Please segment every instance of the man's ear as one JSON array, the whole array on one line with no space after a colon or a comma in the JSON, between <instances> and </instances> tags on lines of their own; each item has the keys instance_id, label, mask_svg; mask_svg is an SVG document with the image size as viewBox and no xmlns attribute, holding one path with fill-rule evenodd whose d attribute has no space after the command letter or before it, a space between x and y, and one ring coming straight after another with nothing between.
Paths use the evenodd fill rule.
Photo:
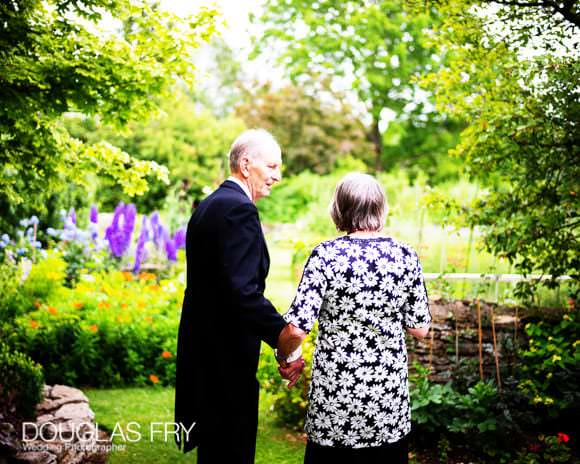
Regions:
<instances>
[{"instance_id":1,"label":"man's ear","mask_svg":"<svg viewBox=\"0 0 580 464\"><path fill-rule=\"evenodd\" d=\"M239 165L240 169L240 172L244 178L250 177L249 176L249 168L250 162L249 157L245 156L241 156Z\"/></svg>"}]
</instances>

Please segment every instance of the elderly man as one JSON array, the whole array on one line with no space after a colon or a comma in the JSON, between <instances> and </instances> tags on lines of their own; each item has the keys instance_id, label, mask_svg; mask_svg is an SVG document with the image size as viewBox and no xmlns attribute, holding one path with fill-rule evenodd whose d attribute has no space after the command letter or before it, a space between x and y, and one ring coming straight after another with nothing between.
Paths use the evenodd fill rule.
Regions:
<instances>
[{"instance_id":1,"label":"elderly man","mask_svg":"<svg viewBox=\"0 0 580 464\"><path fill-rule=\"evenodd\" d=\"M261 339L273 347L277 346L281 333L287 336L293 330L263 295L269 264L269 257L255 201L270 194L272 186L281 179L281 151L277 142L267 131L257 129L244 132L234 141L229 155L231 175L220 187L199 204L189 222L186 243L187 267L187 286L184 299L178 339L175 409L175 421L182 427L176 440L185 453L198 446L198 464L215 463L253 463L258 419L258 384L256 377ZM304 364L302 358L287 364L282 363L281 373L292 385L298 380Z\"/></svg>"}]
</instances>

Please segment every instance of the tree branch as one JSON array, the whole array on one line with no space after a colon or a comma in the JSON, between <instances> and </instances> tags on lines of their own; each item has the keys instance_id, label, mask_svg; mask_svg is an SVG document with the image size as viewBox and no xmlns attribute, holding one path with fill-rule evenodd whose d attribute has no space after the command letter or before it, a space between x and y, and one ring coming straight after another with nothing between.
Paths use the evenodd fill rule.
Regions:
<instances>
[{"instance_id":1,"label":"tree branch","mask_svg":"<svg viewBox=\"0 0 580 464\"><path fill-rule=\"evenodd\" d=\"M574 11L577 0L570 0L563 2L562 7L559 2L550 0L533 1L519 0L482 0L486 3L493 3L506 6L527 7L535 7L552 10L561 14L564 18L566 20L575 26L580 28L580 13Z\"/></svg>"}]
</instances>

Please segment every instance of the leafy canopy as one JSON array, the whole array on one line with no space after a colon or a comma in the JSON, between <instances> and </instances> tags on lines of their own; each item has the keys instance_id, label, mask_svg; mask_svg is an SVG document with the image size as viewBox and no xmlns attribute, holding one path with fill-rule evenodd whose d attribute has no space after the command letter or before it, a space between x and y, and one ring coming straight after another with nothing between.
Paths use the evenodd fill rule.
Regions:
<instances>
[{"instance_id":1,"label":"leafy canopy","mask_svg":"<svg viewBox=\"0 0 580 464\"><path fill-rule=\"evenodd\" d=\"M379 123L386 108L400 115L408 104L413 102L417 88L410 78L434 66L428 32L432 27L435 17L424 12L409 12L402 1L394 0L368 1L321 0L314 2L302 0L275 0L267 3L264 14L258 19L267 26L264 34L256 44L255 55L267 47L279 51L280 61L293 79L307 79L314 73L353 83L352 87L373 121L368 134L375 148L375 170L381 170L382 138Z\"/></svg>"},{"instance_id":2,"label":"leafy canopy","mask_svg":"<svg viewBox=\"0 0 580 464\"><path fill-rule=\"evenodd\" d=\"M147 177L152 176L166 183L168 179L167 169L152 161L139 160L105 142L87 144L71 136L61 122L62 115L70 111L98 117L105 123L120 129L130 121L144 119L157 110L159 98L169 95L177 81L189 86L195 77L191 57L194 49L214 33L217 12L213 9L203 9L195 16L183 19L153 6L143 0L118 1L114 0L8 0L0 4L0 158L2 174L0 178L0 209L6 211L23 202L42 209L44 197L68 182L87 183L86 174L95 171L110 175L131 195L143 193L147 188Z\"/></svg>"},{"instance_id":3,"label":"leafy canopy","mask_svg":"<svg viewBox=\"0 0 580 464\"><path fill-rule=\"evenodd\" d=\"M470 121L453 153L465 161L468 171L486 187L486 193L479 199L471 218L474 223L486 226L485 242L489 250L501 256L506 256L523 273L538 271L555 276L569 274L578 278L580 266L580 245L578 241L580 158L579 139L580 103L579 98L580 66L578 52L555 54L554 49L563 41L553 38L577 27L562 16L550 16L549 22L545 22L544 11L506 4L498 14L504 25L509 18L518 33L502 32L492 12L480 8L489 2L456 0L440 4L444 21L435 37L439 48L446 51L448 67L427 76L423 82L436 96L439 109L454 115L461 115ZM532 44L538 53L522 54L522 47ZM528 31L542 31L541 35L524 34L526 24L531 25ZM533 16L521 21L522 8Z\"/></svg>"}]
</instances>

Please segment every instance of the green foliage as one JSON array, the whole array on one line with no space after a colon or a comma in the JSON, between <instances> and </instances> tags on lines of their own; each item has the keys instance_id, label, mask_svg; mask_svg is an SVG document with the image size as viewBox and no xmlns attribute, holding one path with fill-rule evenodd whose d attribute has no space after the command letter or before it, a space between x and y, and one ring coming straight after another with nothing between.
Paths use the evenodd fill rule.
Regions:
<instances>
[{"instance_id":1,"label":"green foliage","mask_svg":"<svg viewBox=\"0 0 580 464\"><path fill-rule=\"evenodd\" d=\"M198 108L190 98L181 91L162 101L160 105L163 113L146 123L136 122L130 123L122 133L93 118L67 117L64 122L70 133L87 144L93 144L107 140L138 159L150 161L167 166L169 173L169 184L157 183L141 197L130 199L126 192L114 188L110 179L100 177L95 187L96 200L104 210L113 210L120 201L135 203L140 211L147 213L163 207L167 197L172 191L190 206L193 199L203 197L207 189L216 187L227 175L227 153L232 142L239 133L245 129L244 122L230 115L219 120L208 110Z\"/></svg>"},{"instance_id":2,"label":"green foliage","mask_svg":"<svg viewBox=\"0 0 580 464\"><path fill-rule=\"evenodd\" d=\"M272 395L274 409L278 423L293 430L299 431L303 430L308 400L308 393L315 343L318 331L316 326L306 338L302 346L303 355L306 365L301 378L293 388L287 388L287 382L280 377L278 370L278 364L271 350L261 352L257 377L263 390Z\"/></svg>"},{"instance_id":3,"label":"green foliage","mask_svg":"<svg viewBox=\"0 0 580 464\"><path fill-rule=\"evenodd\" d=\"M561 433L555 436L540 435L537 443L532 444L528 449L519 453L512 464L537 464L560 463L578 463L578 458L573 456L571 449L567 444L569 437Z\"/></svg>"},{"instance_id":4,"label":"green foliage","mask_svg":"<svg viewBox=\"0 0 580 464\"><path fill-rule=\"evenodd\" d=\"M159 108L157 99L172 93L176 79L191 85L193 75L192 50L214 33L216 10L203 8L197 16L183 19L140 0L117 2L106 0L89 0L81 3L64 0L16 0L2 3L0 7L0 28L3 40L0 46L0 135L0 161L2 168L0 179L0 209L7 209L6 204L19 204L24 201L42 210L45 198L68 182L90 186L90 173L99 172L111 176L129 196L146 192L148 176L167 182L167 170L156 163L139 160L105 142L86 144L72 137L59 121L63 113L74 112L100 116L106 123L121 127L131 120L144 119ZM103 30L104 24L110 24L110 30Z\"/></svg>"},{"instance_id":5,"label":"green foliage","mask_svg":"<svg viewBox=\"0 0 580 464\"><path fill-rule=\"evenodd\" d=\"M35 410L37 403L41 400L44 382L42 367L33 361L27 356L19 352L11 350L4 342L0 342L0 372L2 372L2 378L0 381L0 415L5 419L9 418L29 420L35 418ZM15 410L18 417L13 417Z\"/></svg>"},{"instance_id":6,"label":"green foliage","mask_svg":"<svg viewBox=\"0 0 580 464\"><path fill-rule=\"evenodd\" d=\"M525 394L535 411L535 415L549 415L555 417L563 410L573 407L580 402L580 395L577 389L577 385L580 378L580 322L577 311L566 314L556 323L545 320L534 323L530 322L524 327L529 338L527 348L520 352L522 363L520 367L521 371L518 388Z\"/></svg>"},{"instance_id":7,"label":"green foliage","mask_svg":"<svg viewBox=\"0 0 580 464\"><path fill-rule=\"evenodd\" d=\"M267 129L276 137L282 148L284 175L294 175L306 170L321 174L331 173L339 160L349 156L370 162L372 158L373 146L367 141L364 126L355 116L352 109L346 102L345 96L337 92L333 92L327 82L319 82L314 79L312 83L300 85L288 85L278 90L272 90L269 84L254 90L245 90L244 103L236 106L236 114L243 119L248 127L259 127Z\"/></svg>"},{"instance_id":8,"label":"green foliage","mask_svg":"<svg viewBox=\"0 0 580 464\"><path fill-rule=\"evenodd\" d=\"M84 274L79 284L73 289L62 287L56 292L37 302L35 310L16 318L13 325L5 335L12 345L43 365L47 383L64 383L74 385L107 386L133 384L173 384L175 375L174 357L176 352L176 333L179 322L178 308L182 297L181 284L170 280L162 280L158 284L154 275L144 273L135 279L131 273L112 272L99 274Z\"/></svg>"},{"instance_id":9,"label":"green foliage","mask_svg":"<svg viewBox=\"0 0 580 464\"><path fill-rule=\"evenodd\" d=\"M11 263L0 262L0 321L6 322L14 318L16 314L15 309L19 295L21 271L18 267Z\"/></svg>"},{"instance_id":10,"label":"green foliage","mask_svg":"<svg viewBox=\"0 0 580 464\"><path fill-rule=\"evenodd\" d=\"M440 5L443 23L434 37L439 49L446 51L448 67L427 76L422 83L435 94L439 109L457 117L464 117L471 122L461 135L461 142L452 153L465 161L467 171L481 182L485 189L469 218L472 223L486 226L485 241L487 249L497 255L506 257L522 273L540 272L554 276L570 274L577 277L580 266L580 244L578 240L578 181L580 170L577 120L580 113L576 84L580 78L580 64L576 53L555 54L550 52L553 36L549 34L533 37L529 29L551 30L569 36L578 30L561 16L554 16L545 24L546 17L536 9L524 10L532 15L524 20L531 28L520 30L522 9L515 4L500 10L499 17L515 19L494 35L490 30L497 30L498 23L493 14L477 14L477 10L469 6L488 3L458 0ZM518 54L518 46L535 45L538 54L528 57ZM557 286L556 281L548 281L548 285ZM520 32L511 34L515 27Z\"/></svg>"}]
</instances>

